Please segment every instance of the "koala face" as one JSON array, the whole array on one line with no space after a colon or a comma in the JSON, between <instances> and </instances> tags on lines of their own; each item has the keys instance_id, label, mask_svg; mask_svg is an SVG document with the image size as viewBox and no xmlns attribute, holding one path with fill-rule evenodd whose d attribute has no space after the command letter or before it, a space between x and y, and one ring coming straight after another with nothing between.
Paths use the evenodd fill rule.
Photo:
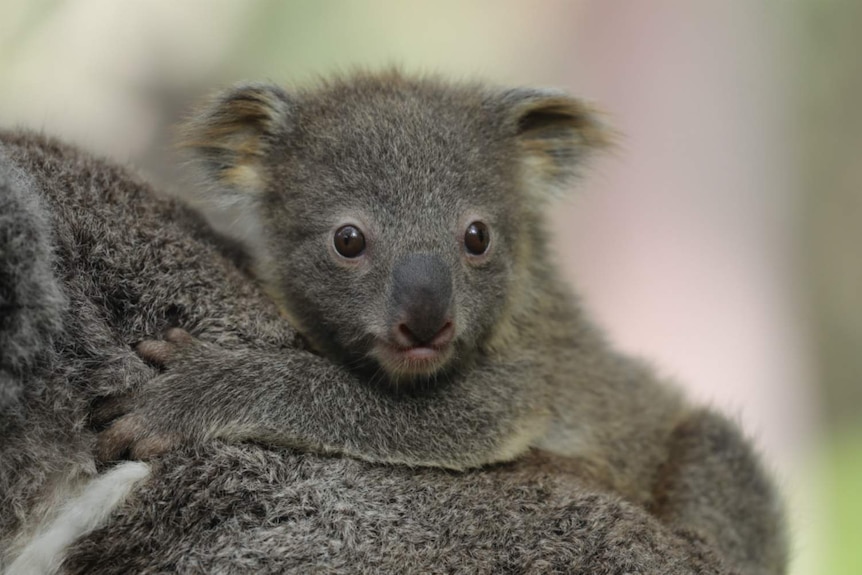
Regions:
<instances>
[{"instance_id":1,"label":"koala face","mask_svg":"<svg viewBox=\"0 0 862 575\"><path fill-rule=\"evenodd\" d=\"M585 147L603 143L593 121L578 102L558 94L530 91L494 91L480 85L454 85L427 79L411 79L392 73L378 76L359 76L293 95L271 86L243 86L219 98L187 128L194 151L224 197L215 205L237 205L252 217L252 252L260 260L261 275L298 328L319 351L354 368L370 369L391 383L436 378L476 358L507 318L510 300L528 274L529 254L545 246L534 246L542 198L569 178Z\"/></svg>"},{"instance_id":2,"label":"koala face","mask_svg":"<svg viewBox=\"0 0 862 575\"><path fill-rule=\"evenodd\" d=\"M438 98L427 94L395 91L354 94L349 99L321 102L319 97L297 111L294 138L288 137L268 169L271 174L266 192L263 223L286 307L301 329L315 345L353 363L371 360L393 379L427 376L473 356L499 319L516 263L512 247L518 244L520 199L512 188L514 177L506 142L486 130L487 118L479 118L474 105L440 105Z\"/></svg>"}]
</instances>

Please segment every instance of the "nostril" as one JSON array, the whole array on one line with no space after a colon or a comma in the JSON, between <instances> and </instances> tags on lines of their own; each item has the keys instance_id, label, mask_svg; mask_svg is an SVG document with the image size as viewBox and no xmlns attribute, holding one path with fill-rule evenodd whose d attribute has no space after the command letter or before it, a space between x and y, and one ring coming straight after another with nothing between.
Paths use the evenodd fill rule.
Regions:
<instances>
[{"instance_id":1,"label":"nostril","mask_svg":"<svg viewBox=\"0 0 862 575\"><path fill-rule=\"evenodd\" d=\"M430 342L432 346L439 347L446 345L452 340L454 333L454 323L450 320L448 320L433 338Z\"/></svg>"},{"instance_id":2,"label":"nostril","mask_svg":"<svg viewBox=\"0 0 862 575\"><path fill-rule=\"evenodd\" d=\"M405 347L410 347L418 344L419 340L413 333L405 323L399 323L395 331L395 336L397 343Z\"/></svg>"}]
</instances>

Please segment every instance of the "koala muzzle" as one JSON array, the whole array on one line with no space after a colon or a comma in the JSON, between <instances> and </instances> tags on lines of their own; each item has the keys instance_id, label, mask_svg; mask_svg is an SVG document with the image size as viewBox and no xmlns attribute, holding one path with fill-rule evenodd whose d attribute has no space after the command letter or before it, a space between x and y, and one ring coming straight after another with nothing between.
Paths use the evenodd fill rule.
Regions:
<instances>
[{"instance_id":1,"label":"koala muzzle","mask_svg":"<svg viewBox=\"0 0 862 575\"><path fill-rule=\"evenodd\" d=\"M398 261L393 269L391 293L393 325L393 339L403 347L425 346L442 347L450 342L454 334L454 327L451 310L453 292L451 275L448 267L439 256L419 253L407 255Z\"/></svg>"}]
</instances>

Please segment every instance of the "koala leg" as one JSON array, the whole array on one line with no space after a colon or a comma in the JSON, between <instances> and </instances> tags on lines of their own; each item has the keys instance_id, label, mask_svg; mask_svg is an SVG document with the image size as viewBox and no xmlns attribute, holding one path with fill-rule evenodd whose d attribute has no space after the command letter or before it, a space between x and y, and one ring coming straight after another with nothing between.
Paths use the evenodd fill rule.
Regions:
<instances>
[{"instance_id":1,"label":"koala leg","mask_svg":"<svg viewBox=\"0 0 862 575\"><path fill-rule=\"evenodd\" d=\"M723 554L728 562L743 573L760 575L785 573L787 546L781 500L763 469L759 458L738 427L717 413L704 409L694 412L674 429L671 439L670 455L656 488L656 514L666 523L693 531L710 540Z\"/></svg>"}]
</instances>

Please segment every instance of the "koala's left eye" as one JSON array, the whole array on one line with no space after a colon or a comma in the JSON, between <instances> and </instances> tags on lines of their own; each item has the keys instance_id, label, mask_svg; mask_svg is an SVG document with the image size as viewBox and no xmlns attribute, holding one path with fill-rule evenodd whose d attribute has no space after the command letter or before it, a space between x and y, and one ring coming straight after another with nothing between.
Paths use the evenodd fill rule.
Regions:
<instances>
[{"instance_id":1,"label":"koala's left eye","mask_svg":"<svg viewBox=\"0 0 862 575\"><path fill-rule=\"evenodd\" d=\"M470 254L475 255L479 255L483 254L487 251L490 241L490 233L486 225L479 220L470 224L465 232L464 241L465 247Z\"/></svg>"},{"instance_id":2,"label":"koala's left eye","mask_svg":"<svg viewBox=\"0 0 862 575\"><path fill-rule=\"evenodd\" d=\"M335 232L334 241L334 245L337 252L342 256L348 258L355 258L362 254L365 248L365 238L362 232L354 226L350 225L344 225Z\"/></svg>"}]
</instances>

